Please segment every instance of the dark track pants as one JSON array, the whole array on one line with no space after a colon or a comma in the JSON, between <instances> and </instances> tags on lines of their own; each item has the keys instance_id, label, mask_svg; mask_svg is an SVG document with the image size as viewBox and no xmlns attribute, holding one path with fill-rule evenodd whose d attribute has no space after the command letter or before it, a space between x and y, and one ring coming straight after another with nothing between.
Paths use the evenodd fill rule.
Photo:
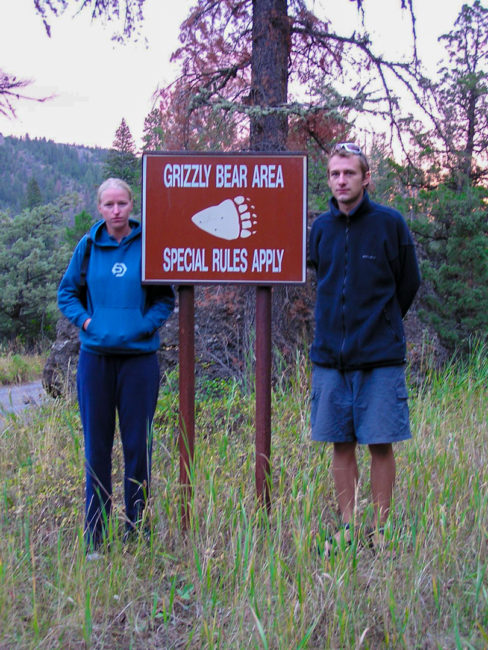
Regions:
<instances>
[{"instance_id":1,"label":"dark track pants","mask_svg":"<svg viewBox=\"0 0 488 650\"><path fill-rule=\"evenodd\" d=\"M128 529L133 529L140 520L148 496L151 466L152 438L151 427L157 400L159 385L159 370L156 354L140 355L99 355L81 350L79 359L77 378L78 397L85 444L86 496L85 523L85 540L96 547L102 541L111 508L112 486L111 472L116 410L118 412L125 467L124 477L125 504Z\"/></svg>"}]
</instances>

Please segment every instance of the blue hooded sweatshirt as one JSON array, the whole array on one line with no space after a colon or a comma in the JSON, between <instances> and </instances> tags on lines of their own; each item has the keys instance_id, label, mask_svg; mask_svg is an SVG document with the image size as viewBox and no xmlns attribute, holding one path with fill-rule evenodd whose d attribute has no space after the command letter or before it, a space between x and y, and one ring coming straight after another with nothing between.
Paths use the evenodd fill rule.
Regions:
<instances>
[{"instance_id":1,"label":"blue hooded sweatshirt","mask_svg":"<svg viewBox=\"0 0 488 650\"><path fill-rule=\"evenodd\" d=\"M130 219L131 232L119 242L108 234L104 220L97 222L79 242L68 267L61 281L58 292L58 304L61 311L73 324L80 328L81 349L100 354L142 354L154 352L159 348L158 328L164 323L173 311L175 302L173 289L169 286L142 286L141 281L141 226L137 221ZM81 301L80 273L89 236L92 241L86 280L87 284L86 308ZM92 318L85 332L81 327L88 318Z\"/></svg>"},{"instance_id":2,"label":"blue hooded sweatshirt","mask_svg":"<svg viewBox=\"0 0 488 650\"><path fill-rule=\"evenodd\" d=\"M314 363L343 370L351 370L401 364L405 363L406 347L402 319L411 304L420 284L420 276L413 241L405 221L399 212L371 201L366 191L361 202L348 217L340 211L336 199L331 199L329 211L317 217L311 228L309 258L317 274L316 323L315 336L311 349L311 358Z\"/></svg>"}]
</instances>

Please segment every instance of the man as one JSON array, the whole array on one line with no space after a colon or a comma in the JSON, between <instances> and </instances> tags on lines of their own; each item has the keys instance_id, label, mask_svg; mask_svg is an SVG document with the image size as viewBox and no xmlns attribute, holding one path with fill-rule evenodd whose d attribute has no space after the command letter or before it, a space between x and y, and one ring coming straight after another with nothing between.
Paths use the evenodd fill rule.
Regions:
<instances>
[{"instance_id":1,"label":"man","mask_svg":"<svg viewBox=\"0 0 488 650\"><path fill-rule=\"evenodd\" d=\"M315 220L310 233L310 260L317 273L316 326L311 352L313 365L311 414L312 440L333 443L332 468L342 527L326 544L325 552L329 554L339 542L350 543L358 474L356 444L368 445L371 456L371 485L375 516L375 537L378 542L389 513L395 476L395 462L392 443L411 438L404 369L406 348L402 321L421 283L413 242L405 221L397 211L372 202L366 191L371 178L368 162L358 145L343 142L334 147L328 160L328 181L333 197L330 202L330 209Z\"/></svg>"}]
</instances>

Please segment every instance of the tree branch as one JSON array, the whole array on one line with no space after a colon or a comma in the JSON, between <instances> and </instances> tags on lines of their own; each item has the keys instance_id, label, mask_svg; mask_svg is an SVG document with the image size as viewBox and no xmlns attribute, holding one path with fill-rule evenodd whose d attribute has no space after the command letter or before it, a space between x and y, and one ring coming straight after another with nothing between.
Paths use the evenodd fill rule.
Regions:
<instances>
[{"instance_id":1,"label":"tree branch","mask_svg":"<svg viewBox=\"0 0 488 650\"><path fill-rule=\"evenodd\" d=\"M30 80L21 80L14 76L0 70L0 113L7 117L15 117L15 112L14 103L20 100L36 101L41 103L53 97L46 97L36 98L22 92L21 91L32 83Z\"/></svg>"}]
</instances>

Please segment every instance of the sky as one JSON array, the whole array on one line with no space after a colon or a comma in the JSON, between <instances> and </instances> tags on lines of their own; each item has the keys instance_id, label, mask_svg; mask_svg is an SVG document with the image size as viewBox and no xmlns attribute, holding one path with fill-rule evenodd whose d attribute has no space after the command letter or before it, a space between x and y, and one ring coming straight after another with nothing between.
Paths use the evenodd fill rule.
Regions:
<instances>
[{"instance_id":1,"label":"sky","mask_svg":"<svg viewBox=\"0 0 488 650\"><path fill-rule=\"evenodd\" d=\"M84 12L74 17L73 8L61 17L51 19L52 36L48 39L41 19L35 12L32 0L0 0L0 69L32 82L25 92L35 97L53 96L44 103L24 100L16 104L16 118L7 118L0 115L0 132L4 135L43 137L57 142L110 148L121 119L125 118L139 148L142 143L142 132L145 117L154 105L154 92L177 77L177 67L169 62L171 54L178 46L179 27L195 0L146 0L143 30L144 41L121 44L112 42L113 24L92 23ZM410 44L410 26L407 12L400 11L400 0L364 0L367 28L372 32L377 49L392 57L406 52ZM450 31L464 0L414 0L417 22L418 49L425 62L434 69L443 51L437 46L437 36ZM337 29L349 34L358 19L356 3L351 0L308 0L308 4L319 17L329 16Z\"/></svg>"}]
</instances>

